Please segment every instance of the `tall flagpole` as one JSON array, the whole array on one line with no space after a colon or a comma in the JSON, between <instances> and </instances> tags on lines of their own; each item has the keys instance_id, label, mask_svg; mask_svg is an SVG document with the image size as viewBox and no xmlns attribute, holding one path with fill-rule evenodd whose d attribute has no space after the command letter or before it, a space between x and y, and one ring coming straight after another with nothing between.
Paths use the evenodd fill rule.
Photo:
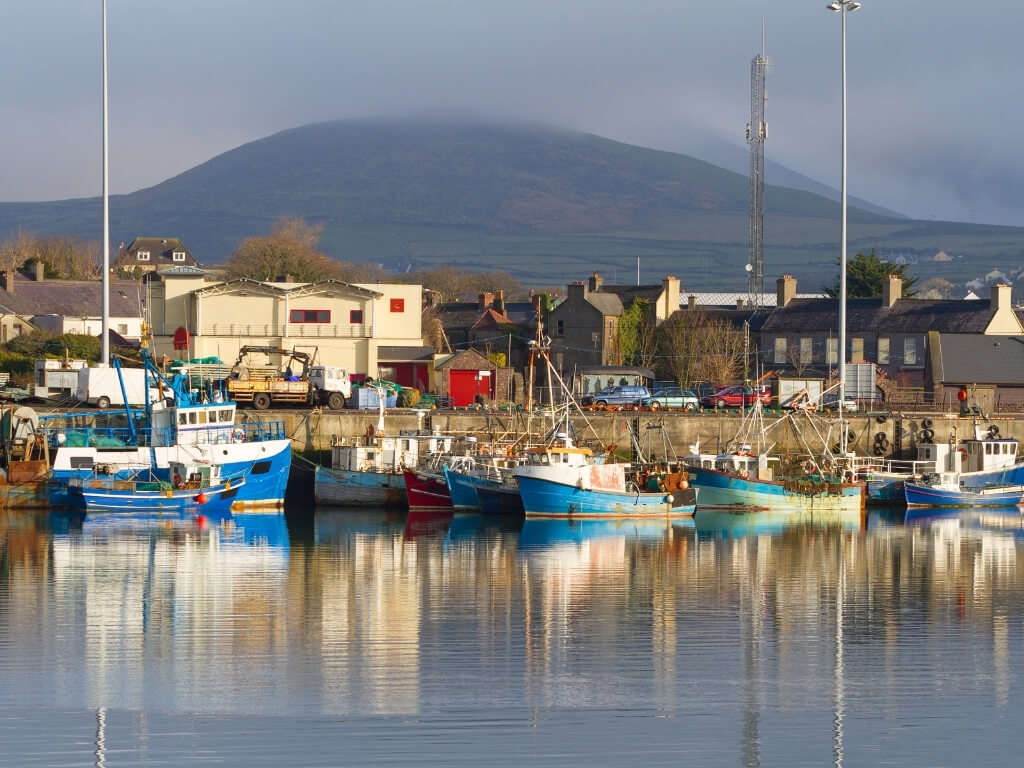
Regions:
<instances>
[{"instance_id":1,"label":"tall flagpole","mask_svg":"<svg viewBox=\"0 0 1024 768\"><path fill-rule=\"evenodd\" d=\"M109 217L108 139L108 105L107 82L107 35L106 0L102 0L102 165L103 233L102 244L103 254L101 290L102 290L101 355L100 362L105 365L110 365L110 350L108 325L110 312L109 301L110 290Z\"/></svg>"}]
</instances>

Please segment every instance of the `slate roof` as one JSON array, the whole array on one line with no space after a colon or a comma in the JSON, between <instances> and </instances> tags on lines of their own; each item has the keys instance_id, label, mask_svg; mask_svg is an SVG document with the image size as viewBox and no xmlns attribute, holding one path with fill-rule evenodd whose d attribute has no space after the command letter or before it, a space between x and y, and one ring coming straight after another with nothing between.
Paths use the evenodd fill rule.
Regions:
<instances>
[{"instance_id":1,"label":"slate roof","mask_svg":"<svg viewBox=\"0 0 1024 768\"><path fill-rule=\"evenodd\" d=\"M102 281L62 280L30 280L17 273L14 278L14 292L0 287L0 303L15 313L28 317L49 314L65 317L100 317L102 313ZM142 289L139 281L110 280L110 317L137 318L142 316Z\"/></svg>"},{"instance_id":2,"label":"slate roof","mask_svg":"<svg viewBox=\"0 0 1024 768\"><path fill-rule=\"evenodd\" d=\"M883 308L877 298L847 299L847 333L868 333L881 331L887 333L921 333L932 331L947 333L984 333L994 313L990 298L971 301L943 299L930 300L914 299L898 299L892 308ZM831 298L817 299L795 299L788 305L772 312L760 329L764 332L808 332L839 328L839 300Z\"/></svg>"},{"instance_id":3,"label":"slate roof","mask_svg":"<svg viewBox=\"0 0 1024 768\"><path fill-rule=\"evenodd\" d=\"M435 365L435 370L447 369L449 368L459 370L496 370L498 365L478 351L472 348L468 348L455 353L442 362Z\"/></svg>"},{"instance_id":4,"label":"slate roof","mask_svg":"<svg viewBox=\"0 0 1024 768\"><path fill-rule=\"evenodd\" d=\"M178 238L142 237L136 237L124 251L120 261L135 264L148 265L157 268L165 264L179 264L194 265L198 262ZM173 262L173 255L175 251L184 252L185 262ZM139 262L136 255L141 251L147 252L151 255L147 261Z\"/></svg>"},{"instance_id":5,"label":"slate roof","mask_svg":"<svg viewBox=\"0 0 1024 768\"><path fill-rule=\"evenodd\" d=\"M652 303L656 302L662 293L664 287L660 284L654 285L614 285L602 284L597 291L590 292L590 297L601 294L612 294L618 297L622 306L629 306L635 299L644 299Z\"/></svg>"},{"instance_id":6,"label":"slate roof","mask_svg":"<svg viewBox=\"0 0 1024 768\"><path fill-rule=\"evenodd\" d=\"M588 293L587 300L605 316L621 316L623 312L623 304L618 294L606 292L602 287L602 291Z\"/></svg>"},{"instance_id":7,"label":"slate roof","mask_svg":"<svg viewBox=\"0 0 1024 768\"><path fill-rule=\"evenodd\" d=\"M940 381L953 384L970 383L980 383L1004 386L1020 386L1024 379L1024 336L991 336L980 339L975 335L942 333L937 335L939 342L939 355L932 349L932 360L941 359L941 370L933 371Z\"/></svg>"}]
</instances>

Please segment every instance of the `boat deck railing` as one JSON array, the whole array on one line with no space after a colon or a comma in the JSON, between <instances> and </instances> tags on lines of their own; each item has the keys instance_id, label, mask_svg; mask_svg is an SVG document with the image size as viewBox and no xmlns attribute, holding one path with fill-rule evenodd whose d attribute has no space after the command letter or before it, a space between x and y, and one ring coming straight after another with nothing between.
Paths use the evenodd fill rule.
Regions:
<instances>
[{"instance_id":1,"label":"boat deck railing","mask_svg":"<svg viewBox=\"0 0 1024 768\"><path fill-rule=\"evenodd\" d=\"M51 449L64 446L105 448L109 449L174 445L177 440L177 428L172 426L157 428L135 428L133 437L129 427L92 425L88 426L62 426L48 424L40 430ZM189 429L187 433L187 443L200 445L267 441L285 439L287 434L283 420L263 422L250 422L231 426L219 425Z\"/></svg>"}]
</instances>

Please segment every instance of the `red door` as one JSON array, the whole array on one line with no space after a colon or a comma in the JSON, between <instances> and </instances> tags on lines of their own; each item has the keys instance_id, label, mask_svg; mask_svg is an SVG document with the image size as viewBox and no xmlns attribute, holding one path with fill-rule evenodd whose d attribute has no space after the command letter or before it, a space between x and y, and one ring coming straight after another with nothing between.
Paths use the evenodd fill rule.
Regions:
<instances>
[{"instance_id":1,"label":"red door","mask_svg":"<svg viewBox=\"0 0 1024 768\"><path fill-rule=\"evenodd\" d=\"M455 406L465 406L474 403L477 390L477 371L469 370L450 370L449 392Z\"/></svg>"}]
</instances>

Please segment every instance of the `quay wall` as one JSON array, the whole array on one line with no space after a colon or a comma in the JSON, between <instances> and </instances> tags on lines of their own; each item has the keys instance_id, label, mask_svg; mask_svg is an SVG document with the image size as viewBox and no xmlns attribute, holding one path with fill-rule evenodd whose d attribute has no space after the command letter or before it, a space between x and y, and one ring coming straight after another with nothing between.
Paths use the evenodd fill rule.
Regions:
<instances>
[{"instance_id":1,"label":"quay wall","mask_svg":"<svg viewBox=\"0 0 1024 768\"><path fill-rule=\"evenodd\" d=\"M617 446L620 453L630 450L629 425L633 425L645 450L657 456L685 454L698 440L703 450L719 450L740 431L743 416L735 411L686 413L680 412L624 411L578 414L571 418L578 438L592 445ZM883 457L914 458L918 441L941 443L973 436L973 420L955 413L848 413L851 449L863 455L879 455L876 446L884 446ZM367 435L368 428L377 429L379 416L376 410L312 411L298 409L243 412L243 418L255 421L283 421L296 451L307 455L329 450L333 440L351 440ZM384 416L385 432L394 434L401 430L432 429L451 434L476 436L481 443L498 442L502 437L527 430L526 414L497 411L418 411L410 409L389 409ZM801 412L791 416L768 432L779 451L799 453L804 445L816 452L839 441L838 426L825 415L809 417ZM978 422L985 429L995 425L1000 436L1024 438L1024 416L1002 416ZM530 432L539 438L545 435L547 421L541 413L530 419ZM783 418L783 413L765 412L763 422L766 426Z\"/></svg>"}]
</instances>

